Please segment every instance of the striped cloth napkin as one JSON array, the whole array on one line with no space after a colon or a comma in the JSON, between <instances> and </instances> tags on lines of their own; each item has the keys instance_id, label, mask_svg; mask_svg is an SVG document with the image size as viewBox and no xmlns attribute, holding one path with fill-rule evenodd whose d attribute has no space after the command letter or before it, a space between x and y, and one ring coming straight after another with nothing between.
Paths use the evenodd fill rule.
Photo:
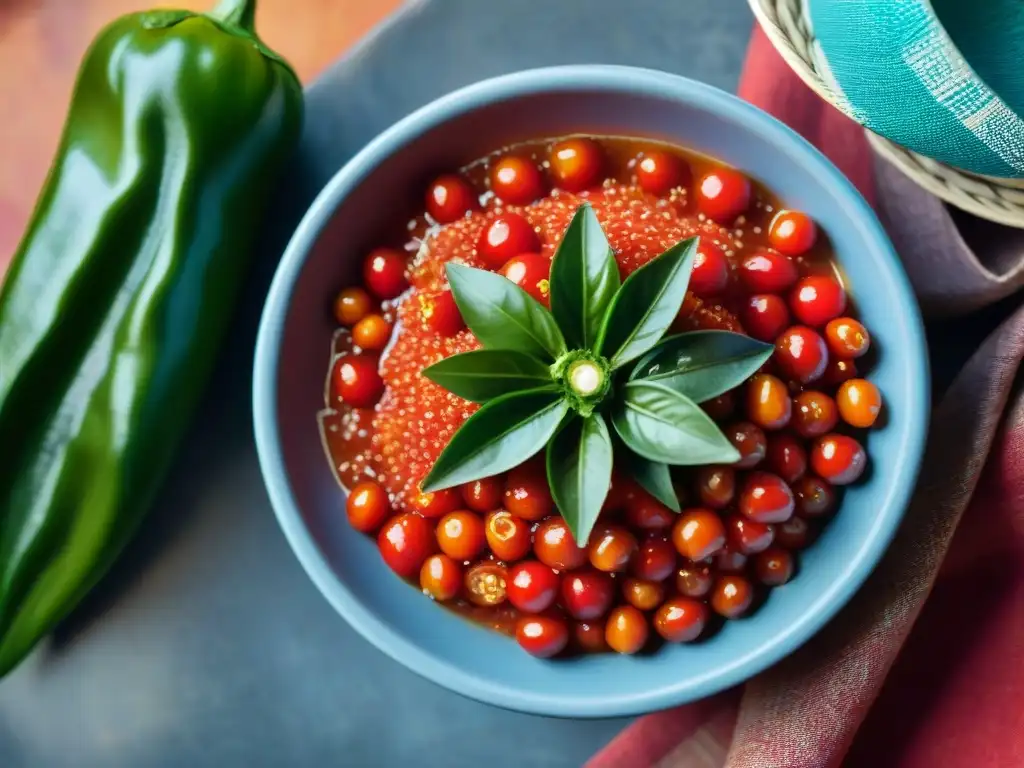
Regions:
<instances>
[{"instance_id":1,"label":"striped cloth napkin","mask_svg":"<svg viewBox=\"0 0 1024 768\"><path fill-rule=\"evenodd\" d=\"M788 123L829 155L877 209L902 257L929 318L963 315L1002 299L1017 307L975 351L935 407L922 477L903 526L879 567L846 609L807 645L743 687L700 702L640 718L590 761L587 768L872 768L1007 768L1024 765L1024 504L1024 392L1020 375L1024 352L1024 232L988 225L954 213L870 153L861 128L821 101L794 76L758 29L751 42L739 94ZM950 318L932 329L933 360L940 362L959 321Z\"/></svg>"}]
</instances>

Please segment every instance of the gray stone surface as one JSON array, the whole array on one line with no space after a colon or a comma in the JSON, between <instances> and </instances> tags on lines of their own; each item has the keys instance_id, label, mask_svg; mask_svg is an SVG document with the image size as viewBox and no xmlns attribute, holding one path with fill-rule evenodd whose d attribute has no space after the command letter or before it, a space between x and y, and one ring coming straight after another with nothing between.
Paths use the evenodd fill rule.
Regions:
<instances>
[{"instance_id":1,"label":"gray stone surface","mask_svg":"<svg viewBox=\"0 0 1024 768\"><path fill-rule=\"evenodd\" d=\"M527 67L568 63L620 63L676 71L730 90L734 90L752 21L744 0L430 0L414 3L310 87L303 149L280 193L273 219L266 227L258 265L218 377L161 499L140 536L102 585L41 650L0 685L0 767L7 768L215 768L279 766L576 767L625 725L625 720L569 721L513 714L470 701L426 682L381 654L347 627L307 579L279 531L263 490L251 436L249 388L252 346L262 296L290 230L316 191L347 158L387 125L436 96L474 80Z\"/></svg>"}]
</instances>

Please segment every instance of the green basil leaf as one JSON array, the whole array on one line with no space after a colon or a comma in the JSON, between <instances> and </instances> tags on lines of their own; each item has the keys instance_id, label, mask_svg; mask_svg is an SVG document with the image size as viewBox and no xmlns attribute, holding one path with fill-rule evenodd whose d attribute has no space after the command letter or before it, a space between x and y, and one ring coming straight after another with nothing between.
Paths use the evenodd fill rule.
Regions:
<instances>
[{"instance_id":1,"label":"green basil leaf","mask_svg":"<svg viewBox=\"0 0 1024 768\"><path fill-rule=\"evenodd\" d=\"M421 486L425 492L436 491L504 472L520 464L540 451L548 443L569 408L555 387L546 387L503 395L487 402L462 425L442 451Z\"/></svg>"},{"instance_id":2,"label":"green basil leaf","mask_svg":"<svg viewBox=\"0 0 1024 768\"><path fill-rule=\"evenodd\" d=\"M639 357L656 345L678 314L687 290L698 239L690 238L676 244L647 264L630 274L614 298L604 319L597 348L600 354L610 360L613 370Z\"/></svg>"},{"instance_id":3,"label":"green basil leaf","mask_svg":"<svg viewBox=\"0 0 1024 768\"><path fill-rule=\"evenodd\" d=\"M472 402L482 403L508 393L537 388L553 384L549 367L536 358L517 351L483 349L455 355L444 359L422 371L425 377L458 396Z\"/></svg>"},{"instance_id":4,"label":"green basil leaf","mask_svg":"<svg viewBox=\"0 0 1024 768\"><path fill-rule=\"evenodd\" d=\"M499 274L450 262L445 268L455 301L467 326L486 349L510 349L532 355L550 362L566 351L565 343L554 319L547 309L517 285Z\"/></svg>"},{"instance_id":5,"label":"green basil leaf","mask_svg":"<svg viewBox=\"0 0 1024 768\"><path fill-rule=\"evenodd\" d=\"M617 457L617 460L646 492L676 513L681 512L681 506L673 485L669 467L666 463L651 461L634 452L624 445L622 450Z\"/></svg>"},{"instance_id":6,"label":"green basil leaf","mask_svg":"<svg viewBox=\"0 0 1024 768\"><path fill-rule=\"evenodd\" d=\"M613 462L613 449L609 432L602 416L594 414L585 418L573 416L567 420L548 445L546 459L548 480L553 499L578 544L584 546L596 522L610 487Z\"/></svg>"},{"instance_id":7,"label":"green basil leaf","mask_svg":"<svg viewBox=\"0 0 1024 768\"><path fill-rule=\"evenodd\" d=\"M715 397L739 385L755 373L773 353L775 347L742 334L717 330L702 330L669 337L658 344L637 363L630 376L631 380L639 379L660 383L699 403Z\"/></svg>"},{"instance_id":8,"label":"green basil leaf","mask_svg":"<svg viewBox=\"0 0 1024 768\"><path fill-rule=\"evenodd\" d=\"M618 266L609 243L591 206L585 202L578 208L565 232L553 258L550 275L550 295L551 311L570 347L576 349L590 349L595 347L604 316L620 284Z\"/></svg>"},{"instance_id":9,"label":"green basil leaf","mask_svg":"<svg viewBox=\"0 0 1024 768\"><path fill-rule=\"evenodd\" d=\"M737 462L740 457L738 452L707 414L691 399L661 384L642 380L633 380L621 389L621 397L613 414L613 425L626 446L645 459L675 465L727 464Z\"/></svg>"}]
</instances>

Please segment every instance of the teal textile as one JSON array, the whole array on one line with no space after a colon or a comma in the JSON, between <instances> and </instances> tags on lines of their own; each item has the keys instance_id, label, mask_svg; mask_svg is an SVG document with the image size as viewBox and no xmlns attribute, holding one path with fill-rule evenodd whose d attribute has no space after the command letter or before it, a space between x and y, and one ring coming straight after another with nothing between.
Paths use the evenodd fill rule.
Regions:
<instances>
[{"instance_id":1,"label":"teal textile","mask_svg":"<svg viewBox=\"0 0 1024 768\"><path fill-rule=\"evenodd\" d=\"M810 21L849 115L871 130L913 151L975 173L1008 178L1024 178L1024 31L1024 2L1014 0L809 0Z\"/></svg>"}]
</instances>

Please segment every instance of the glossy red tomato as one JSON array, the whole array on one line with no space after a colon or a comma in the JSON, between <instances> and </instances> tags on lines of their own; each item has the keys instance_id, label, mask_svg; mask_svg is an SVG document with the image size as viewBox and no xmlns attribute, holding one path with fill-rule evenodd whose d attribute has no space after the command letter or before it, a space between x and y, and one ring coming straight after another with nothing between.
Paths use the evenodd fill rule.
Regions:
<instances>
[{"instance_id":1,"label":"glossy red tomato","mask_svg":"<svg viewBox=\"0 0 1024 768\"><path fill-rule=\"evenodd\" d=\"M454 599L459 593L462 587L463 577L461 566L446 555L442 554L430 555L424 562L420 570L420 586L424 593L439 601L446 601Z\"/></svg>"},{"instance_id":2,"label":"glossy red tomato","mask_svg":"<svg viewBox=\"0 0 1024 768\"><path fill-rule=\"evenodd\" d=\"M650 611L655 609L663 602L666 592L666 587L664 583L659 581L651 581L634 578L625 578L622 583L622 595L626 602L642 611Z\"/></svg>"},{"instance_id":3,"label":"glossy red tomato","mask_svg":"<svg viewBox=\"0 0 1024 768\"><path fill-rule=\"evenodd\" d=\"M833 485L845 485L855 482L864 471L867 461L865 451L858 441L851 437L835 433L831 433L819 438L813 445L810 456L812 467L815 473Z\"/></svg>"},{"instance_id":4,"label":"glossy red tomato","mask_svg":"<svg viewBox=\"0 0 1024 768\"><path fill-rule=\"evenodd\" d=\"M790 314L785 301L779 296L772 294L755 294L747 298L741 309L740 318L743 326L752 337L764 342L773 343L790 323Z\"/></svg>"},{"instance_id":5,"label":"glossy red tomato","mask_svg":"<svg viewBox=\"0 0 1024 768\"><path fill-rule=\"evenodd\" d=\"M812 329L804 326L791 326L776 340L776 349L773 359L783 374L798 382L807 383L820 379L824 373L828 362L828 353L823 337Z\"/></svg>"},{"instance_id":6,"label":"glossy red tomato","mask_svg":"<svg viewBox=\"0 0 1024 768\"><path fill-rule=\"evenodd\" d=\"M797 267L790 257L772 250L765 249L754 252L741 261L739 274L744 283L751 292L762 294L776 294L791 288L798 279Z\"/></svg>"},{"instance_id":7,"label":"glossy red tomato","mask_svg":"<svg viewBox=\"0 0 1024 768\"><path fill-rule=\"evenodd\" d=\"M549 159L550 173L557 186L570 192L579 192L600 182L604 161L603 149L598 142L589 138L581 137L559 141L552 147Z\"/></svg>"},{"instance_id":8,"label":"glossy red tomato","mask_svg":"<svg viewBox=\"0 0 1024 768\"><path fill-rule=\"evenodd\" d=\"M642 490L629 495L625 502L626 520L632 527L643 530L652 531L661 531L671 527L675 520L675 514L667 507Z\"/></svg>"},{"instance_id":9,"label":"glossy red tomato","mask_svg":"<svg viewBox=\"0 0 1024 768\"><path fill-rule=\"evenodd\" d=\"M731 544L728 544L714 556L713 560L715 569L722 573L741 573L745 571L748 561L748 556L741 552Z\"/></svg>"},{"instance_id":10,"label":"glossy red tomato","mask_svg":"<svg viewBox=\"0 0 1024 768\"><path fill-rule=\"evenodd\" d=\"M500 159L490 169L490 186L497 197L505 203L517 205L527 205L544 195L544 182L540 171L534 161L528 158L512 155Z\"/></svg>"},{"instance_id":11,"label":"glossy red tomato","mask_svg":"<svg viewBox=\"0 0 1024 768\"><path fill-rule=\"evenodd\" d=\"M735 390L730 390L714 398L703 402L701 406L706 413L714 420L718 422L724 421L732 417L735 411L736 401Z\"/></svg>"},{"instance_id":12,"label":"glossy red tomato","mask_svg":"<svg viewBox=\"0 0 1024 768\"><path fill-rule=\"evenodd\" d=\"M639 652L646 643L649 633L648 623L643 613L632 605L621 605L612 610L606 622L606 642L613 650L621 654L633 654Z\"/></svg>"},{"instance_id":13,"label":"glossy red tomato","mask_svg":"<svg viewBox=\"0 0 1024 768\"><path fill-rule=\"evenodd\" d=\"M558 654L566 647L569 639L568 623L560 617L541 615L523 616L516 625L516 640L522 648L532 655L541 658L549 658Z\"/></svg>"},{"instance_id":14,"label":"glossy red tomato","mask_svg":"<svg viewBox=\"0 0 1024 768\"><path fill-rule=\"evenodd\" d=\"M822 378L822 382L831 386L837 386L843 382L855 377L858 375L857 367L854 361L849 359L837 359L831 357Z\"/></svg>"},{"instance_id":15,"label":"glossy red tomato","mask_svg":"<svg viewBox=\"0 0 1024 768\"><path fill-rule=\"evenodd\" d=\"M465 503L468 508L481 513L489 512L499 508L504 490L504 477L493 476L466 483L460 487L460 492Z\"/></svg>"},{"instance_id":16,"label":"glossy red tomato","mask_svg":"<svg viewBox=\"0 0 1024 768\"><path fill-rule=\"evenodd\" d=\"M371 533L377 530L387 518L390 512L390 504L386 492L378 483L371 481L364 481L355 485L349 494L346 504L346 512L350 525L357 530L366 533Z\"/></svg>"},{"instance_id":17,"label":"glossy red tomato","mask_svg":"<svg viewBox=\"0 0 1024 768\"><path fill-rule=\"evenodd\" d=\"M410 579L417 576L424 561L436 551L436 542L432 525L425 519L415 514L405 513L391 518L381 529L378 535L378 546L385 563L399 576Z\"/></svg>"},{"instance_id":18,"label":"glossy red tomato","mask_svg":"<svg viewBox=\"0 0 1024 768\"><path fill-rule=\"evenodd\" d=\"M589 537L588 548L588 554L591 565L600 571L609 572L617 572L624 571L628 566L638 547L637 539L626 527L615 525L604 525L596 528Z\"/></svg>"},{"instance_id":19,"label":"glossy red tomato","mask_svg":"<svg viewBox=\"0 0 1024 768\"><path fill-rule=\"evenodd\" d=\"M773 248L789 256L800 256L813 246L817 236L817 228L813 220L803 212L788 210L780 210L773 218L769 226L769 240Z\"/></svg>"},{"instance_id":20,"label":"glossy red tomato","mask_svg":"<svg viewBox=\"0 0 1024 768\"><path fill-rule=\"evenodd\" d=\"M793 493L787 483L775 474L759 471L750 473L746 479L738 501L739 511L752 521L763 523L782 523L792 516L795 505Z\"/></svg>"},{"instance_id":21,"label":"glossy red tomato","mask_svg":"<svg viewBox=\"0 0 1024 768\"><path fill-rule=\"evenodd\" d=\"M387 248L378 248L369 253L364 262L363 272L364 284L370 291L380 299L386 300L396 298L409 286L405 276L406 260L404 254L396 250Z\"/></svg>"},{"instance_id":22,"label":"glossy red tomato","mask_svg":"<svg viewBox=\"0 0 1024 768\"><path fill-rule=\"evenodd\" d=\"M513 213L505 213L494 218L481 234L477 247L478 256L490 268L497 269L504 265L508 260L521 253L534 252L539 251L541 243L535 230L523 216Z\"/></svg>"},{"instance_id":23,"label":"glossy red tomato","mask_svg":"<svg viewBox=\"0 0 1024 768\"><path fill-rule=\"evenodd\" d=\"M378 314L368 314L354 325L351 332L354 344L363 350L372 351L379 351L384 349L390 339L392 328L391 324L382 316Z\"/></svg>"},{"instance_id":24,"label":"glossy red tomato","mask_svg":"<svg viewBox=\"0 0 1024 768\"><path fill-rule=\"evenodd\" d=\"M707 606L702 602L686 597L676 597L667 601L657 609L653 622L655 629L661 637L670 642L690 642L698 638L704 630L708 619L708 613Z\"/></svg>"},{"instance_id":25,"label":"glossy red tomato","mask_svg":"<svg viewBox=\"0 0 1024 768\"><path fill-rule=\"evenodd\" d=\"M866 328L858 321L849 317L841 317L829 321L825 328L825 336L831 354L836 357L846 359L859 357L866 353L870 346L870 336Z\"/></svg>"},{"instance_id":26,"label":"glossy red tomato","mask_svg":"<svg viewBox=\"0 0 1024 768\"><path fill-rule=\"evenodd\" d=\"M723 509L733 502L735 494L735 470L730 466L709 465L698 468L695 479L697 495L702 505L717 510Z\"/></svg>"},{"instance_id":27,"label":"glossy red tomato","mask_svg":"<svg viewBox=\"0 0 1024 768\"><path fill-rule=\"evenodd\" d=\"M365 289L358 287L351 287L342 290L335 299L333 306L334 315L339 324L348 327L353 327L371 311L372 305L372 299Z\"/></svg>"},{"instance_id":28,"label":"glossy red tomato","mask_svg":"<svg viewBox=\"0 0 1024 768\"><path fill-rule=\"evenodd\" d=\"M751 421L764 429L773 430L781 429L789 423L792 412L792 400L785 384L781 379L769 374L756 374L747 381L747 414Z\"/></svg>"},{"instance_id":29,"label":"glossy red tomato","mask_svg":"<svg viewBox=\"0 0 1024 768\"><path fill-rule=\"evenodd\" d=\"M754 564L755 572L760 582L769 586L781 586L791 579L795 569L795 564L793 556L789 551L779 548L773 548L762 552L755 557Z\"/></svg>"},{"instance_id":30,"label":"glossy red tomato","mask_svg":"<svg viewBox=\"0 0 1024 768\"><path fill-rule=\"evenodd\" d=\"M722 247L712 241L705 238L701 238L694 258L689 288L696 295L706 297L718 295L727 288L729 277L729 268L728 261Z\"/></svg>"},{"instance_id":31,"label":"glossy red tomato","mask_svg":"<svg viewBox=\"0 0 1024 768\"><path fill-rule=\"evenodd\" d=\"M538 560L552 568L562 571L578 568L587 562L587 551L577 545L568 526L562 517L554 516L546 519L541 522L534 533L534 551Z\"/></svg>"},{"instance_id":32,"label":"glossy red tomato","mask_svg":"<svg viewBox=\"0 0 1024 768\"><path fill-rule=\"evenodd\" d=\"M615 589L614 582L608 574L587 568L572 571L563 575L561 585L561 593L562 605L571 616L579 620L588 621L601 617L609 610L614 598Z\"/></svg>"},{"instance_id":33,"label":"glossy red tomato","mask_svg":"<svg viewBox=\"0 0 1024 768\"><path fill-rule=\"evenodd\" d=\"M684 566L678 569L675 576L676 591L680 594L689 597L698 598L706 596L710 592L713 582L712 571L708 566L692 564Z\"/></svg>"},{"instance_id":34,"label":"glossy red tomato","mask_svg":"<svg viewBox=\"0 0 1024 768\"><path fill-rule=\"evenodd\" d=\"M881 395L877 387L871 382L865 379L850 379L842 384L836 394L836 402L840 415L844 421L854 427L861 428L868 428L873 426L879 415L882 405Z\"/></svg>"},{"instance_id":35,"label":"glossy red tomato","mask_svg":"<svg viewBox=\"0 0 1024 768\"><path fill-rule=\"evenodd\" d=\"M472 512L463 510L449 513L439 520L436 530L436 537L441 551L456 561L470 561L480 555L486 545L485 527L480 517Z\"/></svg>"},{"instance_id":36,"label":"glossy red tomato","mask_svg":"<svg viewBox=\"0 0 1024 768\"><path fill-rule=\"evenodd\" d=\"M726 225L730 224L749 207L751 195L751 186L749 180L740 172L724 167L709 172L699 180L695 194L698 210L712 220L720 224Z\"/></svg>"},{"instance_id":37,"label":"glossy red tomato","mask_svg":"<svg viewBox=\"0 0 1024 768\"><path fill-rule=\"evenodd\" d=\"M464 587L465 594L469 601L476 605L483 607L492 607L504 603L507 597L508 572L502 564L491 561L481 561L468 568L465 574Z\"/></svg>"},{"instance_id":38,"label":"glossy red tomato","mask_svg":"<svg viewBox=\"0 0 1024 768\"><path fill-rule=\"evenodd\" d=\"M342 355L337 359L334 369L334 379L335 391L344 403L354 408L369 408L377 403L384 391L384 383L378 371L378 360L376 356L356 354Z\"/></svg>"},{"instance_id":39,"label":"glossy red tomato","mask_svg":"<svg viewBox=\"0 0 1024 768\"><path fill-rule=\"evenodd\" d=\"M418 295L421 315L425 324L436 334L443 337L451 337L463 330L466 326L460 311L450 290L445 290L432 295L424 294Z\"/></svg>"},{"instance_id":40,"label":"glossy red tomato","mask_svg":"<svg viewBox=\"0 0 1024 768\"><path fill-rule=\"evenodd\" d=\"M529 523L512 515L507 510L497 510L490 513L485 520L485 534L488 546L496 557L506 562L512 562L523 559L530 552L532 545L532 539Z\"/></svg>"},{"instance_id":41,"label":"glossy red tomato","mask_svg":"<svg viewBox=\"0 0 1024 768\"><path fill-rule=\"evenodd\" d=\"M610 650L605 639L605 626L603 621L588 621L586 622L575 622L573 628L573 635L576 648L583 653L603 653Z\"/></svg>"},{"instance_id":42,"label":"glossy red tomato","mask_svg":"<svg viewBox=\"0 0 1024 768\"><path fill-rule=\"evenodd\" d=\"M637 180L641 188L646 192L661 197L667 195L671 190L688 184L691 176L688 164L680 157L669 152L658 150L647 150L639 160L636 167Z\"/></svg>"},{"instance_id":43,"label":"glossy red tomato","mask_svg":"<svg viewBox=\"0 0 1024 768\"><path fill-rule=\"evenodd\" d=\"M631 568L633 575L640 579L647 581L661 581L668 578L675 571L676 561L676 551L672 543L666 538L659 536L652 536L641 543L633 560Z\"/></svg>"},{"instance_id":44,"label":"glossy red tomato","mask_svg":"<svg viewBox=\"0 0 1024 768\"><path fill-rule=\"evenodd\" d=\"M468 212L478 209L479 205L476 193L470 184L464 178L454 175L445 175L436 179L427 190L426 201L427 212L437 222L443 224L452 222L464 217Z\"/></svg>"},{"instance_id":45,"label":"glossy red tomato","mask_svg":"<svg viewBox=\"0 0 1024 768\"><path fill-rule=\"evenodd\" d=\"M544 306L548 306L550 298L550 287L549 280L551 263L547 257L537 253L523 253L512 258L501 268L500 273L525 291Z\"/></svg>"},{"instance_id":46,"label":"glossy red tomato","mask_svg":"<svg viewBox=\"0 0 1024 768\"><path fill-rule=\"evenodd\" d=\"M511 470L507 476L503 500L505 509L522 519L534 521L542 519L554 511L554 503L550 491L544 463L540 461L529 461Z\"/></svg>"},{"instance_id":47,"label":"glossy red tomato","mask_svg":"<svg viewBox=\"0 0 1024 768\"><path fill-rule=\"evenodd\" d=\"M548 609L554 602L558 594L559 578L551 568L536 561L525 561L517 564L510 569L507 587L508 602L521 611L531 613L539 613Z\"/></svg>"},{"instance_id":48,"label":"glossy red tomato","mask_svg":"<svg viewBox=\"0 0 1024 768\"><path fill-rule=\"evenodd\" d=\"M420 492L412 496L407 503L411 509L423 517L431 519L440 518L449 513L458 510L461 505L460 495L457 489L445 489L434 492Z\"/></svg>"},{"instance_id":49,"label":"glossy red tomato","mask_svg":"<svg viewBox=\"0 0 1024 768\"><path fill-rule=\"evenodd\" d=\"M678 553L692 561L698 561L710 556L722 548L726 541L726 533L724 525L719 515L711 510L700 508L692 508L683 511L672 530L672 541Z\"/></svg>"},{"instance_id":50,"label":"glossy red tomato","mask_svg":"<svg viewBox=\"0 0 1024 768\"><path fill-rule=\"evenodd\" d=\"M787 433L776 433L769 438L766 460L766 465L768 469L778 475L790 485L805 474L807 466L807 452L802 442L792 435Z\"/></svg>"},{"instance_id":51,"label":"glossy red tomato","mask_svg":"<svg viewBox=\"0 0 1024 768\"><path fill-rule=\"evenodd\" d=\"M741 455L740 460L734 464L734 468L749 469L755 467L765 458L767 447L767 442L765 434L761 428L749 422L738 422L724 430L727 437Z\"/></svg>"},{"instance_id":52,"label":"glossy red tomato","mask_svg":"<svg viewBox=\"0 0 1024 768\"><path fill-rule=\"evenodd\" d=\"M789 296L789 302L794 316L803 324L814 327L824 326L830 321L840 316L846 309L847 300L844 288L833 276L813 275L799 279Z\"/></svg>"},{"instance_id":53,"label":"glossy red tomato","mask_svg":"<svg viewBox=\"0 0 1024 768\"><path fill-rule=\"evenodd\" d=\"M753 586L748 579L741 575L729 574L721 577L715 585L711 595L710 602L712 609L720 615L726 618L736 618L744 614L749 609L753 602L754 592Z\"/></svg>"},{"instance_id":54,"label":"glossy red tomato","mask_svg":"<svg viewBox=\"0 0 1024 768\"><path fill-rule=\"evenodd\" d=\"M834 509L836 498L836 492L830 483L813 475L806 475L793 485L796 507L796 514L806 518L816 518L828 515Z\"/></svg>"},{"instance_id":55,"label":"glossy red tomato","mask_svg":"<svg viewBox=\"0 0 1024 768\"><path fill-rule=\"evenodd\" d=\"M806 438L816 437L831 431L835 426L838 420L838 411L835 401L827 394L813 390L808 390L798 394L794 402L795 406L793 421L793 427L797 433Z\"/></svg>"},{"instance_id":56,"label":"glossy red tomato","mask_svg":"<svg viewBox=\"0 0 1024 768\"><path fill-rule=\"evenodd\" d=\"M807 546L811 538L812 531L808 522L802 517L794 516L787 521L775 526L775 545L790 550L799 550Z\"/></svg>"},{"instance_id":57,"label":"glossy red tomato","mask_svg":"<svg viewBox=\"0 0 1024 768\"><path fill-rule=\"evenodd\" d=\"M751 555L767 549L774 542L775 530L771 525L754 521L741 515L731 515L726 521L728 539L732 547L746 555Z\"/></svg>"}]
</instances>

